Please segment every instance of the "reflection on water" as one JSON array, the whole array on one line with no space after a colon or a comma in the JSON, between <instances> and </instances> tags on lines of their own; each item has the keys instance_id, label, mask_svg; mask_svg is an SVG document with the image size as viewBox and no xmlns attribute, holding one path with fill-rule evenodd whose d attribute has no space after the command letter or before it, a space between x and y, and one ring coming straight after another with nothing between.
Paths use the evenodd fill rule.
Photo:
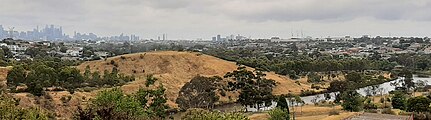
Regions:
<instances>
[{"instance_id":1,"label":"reflection on water","mask_svg":"<svg viewBox=\"0 0 431 120\"><path fill-rule=\"evenodd\" d=\"M375 95L385 94L388 94L389 91L395 90L395 86L394 85L402 86L403 77L401 77L396 80L387 82L377 85L375 86L378 86L376 90L377 92L376 91ZM324 94L316 94L318 95L306 96L300 98L306 103L304 104L313 104L312 100L313 101L318 101L325 100L325 98ZM413 78L413 80L416 84L419 81L424 81L422 82L426 85L431 85L431 78L422 78L416 76L416 74ZM365 97L367 94L367 89L371 89L371 85L367 87L361 88L356 91ZM329 100L335 100L335 95L334 93L340 93L338 92L334 92L332 93L330 93L331 99ZM370 93L369 91L368 93Z\"/></svg>"}]
</instances>

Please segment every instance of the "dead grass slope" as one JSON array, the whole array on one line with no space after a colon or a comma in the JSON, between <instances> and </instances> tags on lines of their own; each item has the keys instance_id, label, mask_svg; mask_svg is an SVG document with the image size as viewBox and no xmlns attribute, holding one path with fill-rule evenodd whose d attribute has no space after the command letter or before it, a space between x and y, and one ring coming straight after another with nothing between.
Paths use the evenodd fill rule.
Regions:
<instances>
[{"instance_id":1,"label":"dead grass slope","mask_svg":"<svg viewBox=\"0 0 431 120\"><path fill-rule=\"evenodd\" d=\"M176 108L175 100L177 97L179 91L184 84L190 81L190 79L197 75L210 76L222 76L228 72L235 70L238 66L233 62L226 61L215 57L198 53L185 52L167 51L162 51L160 52L151 52L130 54L113 57L103 60L85 62L77 67L77 68L84 72L86 66L89 65L92 72L97 71L102 72L106 70L110 71L115 66L111 64L111 60L118 64L118 68L120 72L128 75L132 75L136 76L136 80L121 87L125 92L130 93L136 92L141 86L144 86L146 76L152 74L162 83L167 90L166 92L168 99L168 104ZM300 93L301 90L310 89L310 85L302 80L300 85L296 84L294 81L286 77L275 74L271 72L272 73L266 73L268 78L273 79L277 82L277 86L274 90L273 94Z\"/></svg>"}]
</instances>

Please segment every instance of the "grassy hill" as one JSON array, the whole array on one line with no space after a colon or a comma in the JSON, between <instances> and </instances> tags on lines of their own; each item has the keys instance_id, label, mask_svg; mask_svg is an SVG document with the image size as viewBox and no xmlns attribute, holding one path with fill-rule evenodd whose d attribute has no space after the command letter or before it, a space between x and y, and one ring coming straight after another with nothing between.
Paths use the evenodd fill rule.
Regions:
<instances>
[{"instance_id":1,"label":"grassy hill","mask_svg":"<svg viewBox=\"0 0 431 120\"><path fill-rule=\"evenodd\" d=\"M169 106L176 108L175 101L182 86L194 77L198 75L207 76L223 76L227 73L237 69L236 63L227 61L212 56L191 52L161 51L159 52L151 52L130 54L107 58L106 60L88 61L76 67L83 72L88 64L92 72L98 71L102 73L105 70L111 71L114 66L111 62L112 60L118 66L119 72L129 75L134 75L137 79L120 87L121 89L127 93L135 93L141 86L145 86L146 76L151 74L155 77L159 79L156 84L162 83L166 89L166 93L168 98L168 102ZM47 91L45 95L38 97L34 96L29 93L11 93L13 97L20 100L19 106L24 107L40 107L54 112L53 114L60 119L70 119L79 106L85 107L90 99L97 95L97 93L105 88L101 89L94 89L91 91L81 89L72 94L66 91ZM303 90L310 89L310 84L306 82L306 78L302 78L298 80L292 80L285 76L278 75L269 71L266 77L276 81L277 85L273 92L275 95L291 93L299 94ZM7 74L11 67L0 68L0 83L5 87ZM229 102L228 97L221 97L220 102ZM237 96L236 94L226 94L235 100ZM295 81L299 81L301 85L298 85ZM254 68L249 68L247 69L251 70Z\"/></svg>"},{"instance_id":2,"label":"grassy hill","mask_svg":"<svg viewBox=\"0 0 431 120\"><path fill-rule=\"evenodd\" d=\"M152 74L162 83L167 90L166 92L168 99L168 104L173 107L177 107L175 101L182 86L194 77L198 75L207 76L222 76L228 72L235 70L238 66L233 62L226 61L209 55L202 55L201 53L166 51L159 52L151 52L130 54L113 57L103 60L85 62L77 67L82 71L84 71L86 66L90 66L91 72L98 71L111 70L114 66L111 61L117 65L120 73L136 76L136 80L121 87L126 93L132 93L137 91L140 86L144 86L146 76ZM302 83L299 85L287 77L278 75L273 73L267 73L267 78L274 79L277 83L277 87L273 90L273 94L300 93L301 90L310 89L310 85L304 80L298 80ZM227 102L228 98L221 98L221 101ZM237 96L232 95L232 99Z\"/></svg>"}]
</instances>

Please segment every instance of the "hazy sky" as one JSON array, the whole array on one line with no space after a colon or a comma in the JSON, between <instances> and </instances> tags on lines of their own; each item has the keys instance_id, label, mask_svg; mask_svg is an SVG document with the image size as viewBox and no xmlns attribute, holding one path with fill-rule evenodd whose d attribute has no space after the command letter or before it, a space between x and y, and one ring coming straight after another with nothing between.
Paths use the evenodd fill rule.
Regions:
<instances>
[{"instance_id":1,"label":"hazy sky","mask_svg":"<svg viewBox=\"0 0 431 120\"><path fill-rule=\"evenodd\" d=\"M293 32L295 36L302 30L305 36L321 37L332 36L343 36L347 35L358 36L365 34L372 35L391 36L431 36L431 0L0 0L0 24L6 27L14 26L18 30L27 30L47 24L61 25L68 34L72 34L74 30L81 32L93 32L100 36L126 34L136 34L144 38L155 38L166 32L171 39L193 39L200 38L207 39L218 34L225 36L229 34L239 34L256 38L268 38L272 36L279 36L283 38L290 37Z\"/></svg>"}]
</instances>

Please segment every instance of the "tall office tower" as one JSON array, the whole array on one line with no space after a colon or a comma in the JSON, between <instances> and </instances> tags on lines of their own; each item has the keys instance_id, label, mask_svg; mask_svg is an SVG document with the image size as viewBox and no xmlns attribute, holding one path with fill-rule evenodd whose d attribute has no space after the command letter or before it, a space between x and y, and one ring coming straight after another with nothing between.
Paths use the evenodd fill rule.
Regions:
<instances>
[{"instance_id":1,"label":"tall office tower","mask_svg":"<svg viewBox=\"0 0 431 120\"><path fill-rule=\"evenodd\" d=\"M221 41L221 35L217 35L217 41Z\"/></svg>"},{"instance_id":2,"label":"tall office tower","mask_svg":"<svg viewBox=\"0 0 431 120\"><path fill-rule=\"evenodd\" d=\"M0 26L0 39L4 38L4 32L5 34L3 26L1 24Z\"/></svg>"},{"instance_id":3,"label":"tall office tower","mask_svg":"<svg viewBox=\"0 0 431 120\"><path fill-rule=\"evenodd\" d=\"M217 41L217 38L216 37L212 37L212 41Z\"/></svg>"},{"instance_id":4,"label":"tall office tower","mask_svg":"<svg viewBox=\"0 0 431 120\"><path fill-rule=\"evenodd\" d=\"M165 35L164 33L163 36L163 40L166 40Z\"/></svg>"}]
</instances>

